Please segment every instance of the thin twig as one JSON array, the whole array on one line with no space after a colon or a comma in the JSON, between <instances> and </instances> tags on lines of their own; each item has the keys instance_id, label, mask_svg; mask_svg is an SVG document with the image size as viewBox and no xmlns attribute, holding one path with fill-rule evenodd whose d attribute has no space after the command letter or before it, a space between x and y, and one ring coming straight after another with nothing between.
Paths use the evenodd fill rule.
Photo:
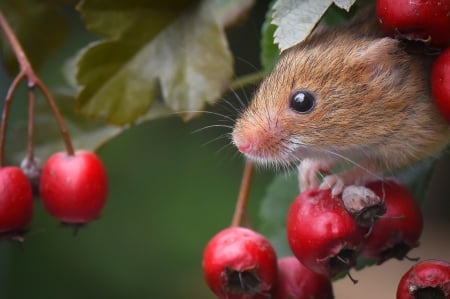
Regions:
<instances>
[{"instance_id":1,"label":"thin twig","mask_svg":"<svg viewBox=\"0 0 450 299\"><path fill-rule=\"evenodd\" d=\"M68 155L74 155L74 149L72 144L71 141L69 133L65 125L64 126L64 121L62 116L51 93L41 80L39 78L35 78L37 79L36 84L37 88L39 88L47 101L47 102L52 110L54 116L59 128L61 134L63 138Z\"/></svg>"},{"instance_id":2,"label":"thin twig","mask_svg":"<svg viewBox=\"0 0 450 299\"><path fill-rule=\"evenodd\" d=\"M27 157L28 161L33 161L34 159L34 118L35 97L34 88L29 88L28 91L29 100L28 115L28 127L27 148Z\"/></svg>"},{"instance_id":3,"label":"thin twig","mask_svg":"<svg viewBox=\"0 0 450 299\"><path fill-rule=\"evenodd\" d=\"M43 94L51 108L63 139L68 154L73 155L74 151L70 137L63 120L51 93L43 82L36 74L29 61L21 45L3 14L3 13L0 9L0 25L15 55L20 67L19 73L14 80L5 99L0 132L0 166L3 165L4 159L4 152L5 136L9 111L9 107L18 85L26 76L28 83L28 87L33 93L36 86Z\"/></svg>"},{"instance_id":4,"label":"thin twig","mask_svg":"<svg viewBox=\"0 0 450 299\"><path fill-rule=\"evenodd\" d=\"M230 87L231 90L235 90L246 87L246 86L260 82L267 74L266 72L262 71L245 75L244 75L231 82Z\"/></svg>"},{"instance_id":5,"label":"thin twig","mask_svg":"<svg viewBox=\"0 0 450 299\"><path fill-rule=\"evenodd\" d=\"M17 88L20 83L25 77L25 73L21 71L14 79L8 90L7 94L5 98L2 113L0 128L0 167L4 166L4 148L6 136L7 126L12 98Z\"/></svg>"},{"instance_id":6,"label":"thin twig","mask_svg":"<svg viewBox=\"0 0 450 299\"><path fill-rule=\"evenodd\" d=\"M240 190L238 196L234 213L231 225L234 226L240 226L244 217L245 217L249 194L251 184L253 176L253 172L254 168L253 163L247 160L246 160L242 176Z\"/></svg>"}]
</instances>

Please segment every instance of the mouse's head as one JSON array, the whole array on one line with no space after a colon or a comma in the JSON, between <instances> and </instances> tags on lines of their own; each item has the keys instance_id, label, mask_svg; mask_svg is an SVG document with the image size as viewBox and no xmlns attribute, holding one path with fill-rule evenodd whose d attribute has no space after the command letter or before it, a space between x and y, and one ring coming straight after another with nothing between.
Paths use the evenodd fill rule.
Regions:
<instances>
[{"instance_id":1,"label":"mouse's head","mask_svg":"<svg viewBox=\"0 0 450 299\"><path fill-rule=\"evenodd\" d=\"M317 36L286 51L273 71L261 84L248 107L237 120L232 134L233 142L241 152L251 159L265 163L289 163L312 157L334 160L338 156L368 155L372 149L401 127L405 112L411 106L405 99L417 96L423 88L423 81L404 89L404 82L413 71L406 60L406 55L398 46L398 42L389 38L376 39L362 38L358 40L351 35L340 32L329 33Z\"/></svg>"}]
</instances>

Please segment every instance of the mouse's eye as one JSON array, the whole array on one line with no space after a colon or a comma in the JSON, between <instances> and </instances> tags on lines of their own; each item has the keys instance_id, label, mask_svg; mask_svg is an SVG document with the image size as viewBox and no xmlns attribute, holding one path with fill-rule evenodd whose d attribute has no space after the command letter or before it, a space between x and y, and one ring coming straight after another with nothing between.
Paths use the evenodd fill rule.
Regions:
<instances>
[{"instance_id":1,"label":"mouse's eye","mask_svg":"<svg viewBox=\"0 0 450 299\"><path fill-rule=\"evenodd\" d=\"M311 112L315 106L316 100L315 96L310 92L306 90L297 90L291 95L290 104L291 109L299 113L304 114Z\"/></svg>"}]
</instances>

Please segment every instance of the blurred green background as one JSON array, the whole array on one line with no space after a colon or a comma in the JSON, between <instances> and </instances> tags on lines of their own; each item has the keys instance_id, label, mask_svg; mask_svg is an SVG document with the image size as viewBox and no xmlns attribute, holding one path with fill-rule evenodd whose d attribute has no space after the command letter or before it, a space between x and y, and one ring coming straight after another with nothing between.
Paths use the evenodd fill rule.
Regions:
<instances>
[{"instance_id":1,"label":"blurred green background","mask_svg":"<svg viewBox=\"0 0 450 299\"><path fill-rule=\"evenodd\" d=\"M230 224L240 182L243 161L226 136L230 129L222 128L211 128L195 132L199 129L223 122L220 116L204 115L186 123L175 117L148 122L129 129L103 146L98 153L106 165L110 181L109 199L101 219L90 224L74 237L69 229L63 228L45 212L40 201L36 202L32 228L27 237L23 249L16 244L0 242L0 299L42 298L215 298L204 283L201 268L201 259L203 248L208 240L216 233ZM231 46L236 58L236 75L255 72L259 67L259 39L261 26L268 1L260 1L246 21L228 32ZM64 83L61 68L64 60L93 37L84 31L76 13L72 11L65 11L71 22L71 34L62 51L53 57L40 73L47 84L54 87ZM251 218L257 221L258 198L262 197L265 187L271 176L270 171L257 171L250 202ZM234 117L232 109L223 102L207 109ZM3 99L11 79L0 70L0 94ZM13 116L24 112L19 106L26 105L26 97L20 94L15 98ZM240 105L233 93L224 97L236 106ZM245 102L247 98L242 91L238 91ZM12 138L21 138L26 136L8 136ZM251 89L244 93L250 96Z\"/></svg>"}]
</instances>

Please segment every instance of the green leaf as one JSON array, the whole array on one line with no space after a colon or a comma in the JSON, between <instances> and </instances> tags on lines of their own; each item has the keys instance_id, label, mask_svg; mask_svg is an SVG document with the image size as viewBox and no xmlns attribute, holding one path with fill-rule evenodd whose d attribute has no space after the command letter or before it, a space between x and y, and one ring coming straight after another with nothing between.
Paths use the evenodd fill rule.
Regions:
<instances>
[{"instance_id":1,"label":"green leaf","mask_svg":"<svg viewBox=\"0 0 450 299\"><path fill-rule=\"evenodd\" d=\"M31 63L36 70L42 67L50 56L51 57L62 44L68 33L68 26L65 18L61 11L61 4L68 2L64 0L43 1L37 0L1 0L0 7L27 55ZM18 66L16 58L5 38L1 36L3 59L6 68L11 75L15 75L18 71Z\"/></svg>"},{"instance_id":2,"label":"green leaf","mask_svg":"<svg viewBox=\"0 0 450 299\"><path fill-rule=\"evenodd\" d=\"M262 26L261 52L261 63L263 68L266 72L270 72L273 68L277 62L279 58L279 51L278 47L274 41L274 34L277 28L272 22L272 17L273 11L272 7L275 0L273 0L269 6L269 8L266 13L265 20Z\"/></svg>"},{"instance_id":3,"label":"green leaf","mask_svg":"<svg viewBox=\"0 0 450 299\"><path fill-rule=\"evenodd\" d=\"M75 149L96 150L108 140L122 132L123 128L115 126L109 126L100 121L88 120L80 114L75 113L75 101L74 97L71 93L61 91L55 94L55 100L64 119ZM40 95L35 107L35 135L34 144L36 156L43 160L56 151L64 151L65 147L63 142L56 122L50 109L47 104ZM6 153L8 162L16 164L20 162L25 156L27 130L28 122L26 114L22 114L22 117L16 117L13 122L9 125L6 145L7 145ZM26 105L24 105L22 109L26 109Z\"/></svg>"},{"instance_id":4,"label":"green leaf","mask_svg":"<svg viewBox=\"0 0 450 299\"><path fill-rule=\"evenodd\" d=\"M415 199L420 203L424 200L431 178L433 172L435 167L438 160L434 156L406 168L395 173L395 177L401 181L412 193Z\"/></svg>"},{"instance_id":5,"label":"green leaf","mask_svg":"<svg viewBox=\"0 0 450 299\"><path fill-rule=\"evenodd\" d=\"M157 10L154 3L150 1L138 0L115 3L111 1L83 1L79 8L88 27L111 37L108 39L96 42L85 48L78 57L76 75L77 82L82 87L78 97L78 108L85 115L95 117L104 117L107 121L118 125L122 125L145 119L150 112L156 99L161 98L169 113L178 112L187 120L203 108L206 103L213 103L221 96L229 83L233 72L232 59L223 30L216 18L211 1L205 1L182 12L169 10ZM113 21L118 31L112 29ZM91 9L96 2L96 9Z\"/></svg>"},{"instance_id":6,"label":"green leaf","mask_svg":"<svg viewBox=\"0 0 450 299\"><path fill-rule=\"evenodd\" d=\"M296 170L288 173L277 175L270 184L267 189L266 193L261 202L260 212L261 226L259 230L270 240L276 251L278 256L286 256L291 254L286 237L286 218L291 203L299 193L299 188Z\"/></svg>"},{"instance_id":7,"label":"green leaf","mask_svg":"<svg viewBox=\"0 0 450 299\"><path fill-rule=\"evenodd\" d=\"M302 1L282 0L278 0L274 5L273 23L278 26L275 32L275 40L281 51L285 50L302 41L310 34L332 3L334 3L339 7L348 11L355 1L356 0L339 0L335 1L331 0L306 0Z\"/></svg>"}]
</instances>

